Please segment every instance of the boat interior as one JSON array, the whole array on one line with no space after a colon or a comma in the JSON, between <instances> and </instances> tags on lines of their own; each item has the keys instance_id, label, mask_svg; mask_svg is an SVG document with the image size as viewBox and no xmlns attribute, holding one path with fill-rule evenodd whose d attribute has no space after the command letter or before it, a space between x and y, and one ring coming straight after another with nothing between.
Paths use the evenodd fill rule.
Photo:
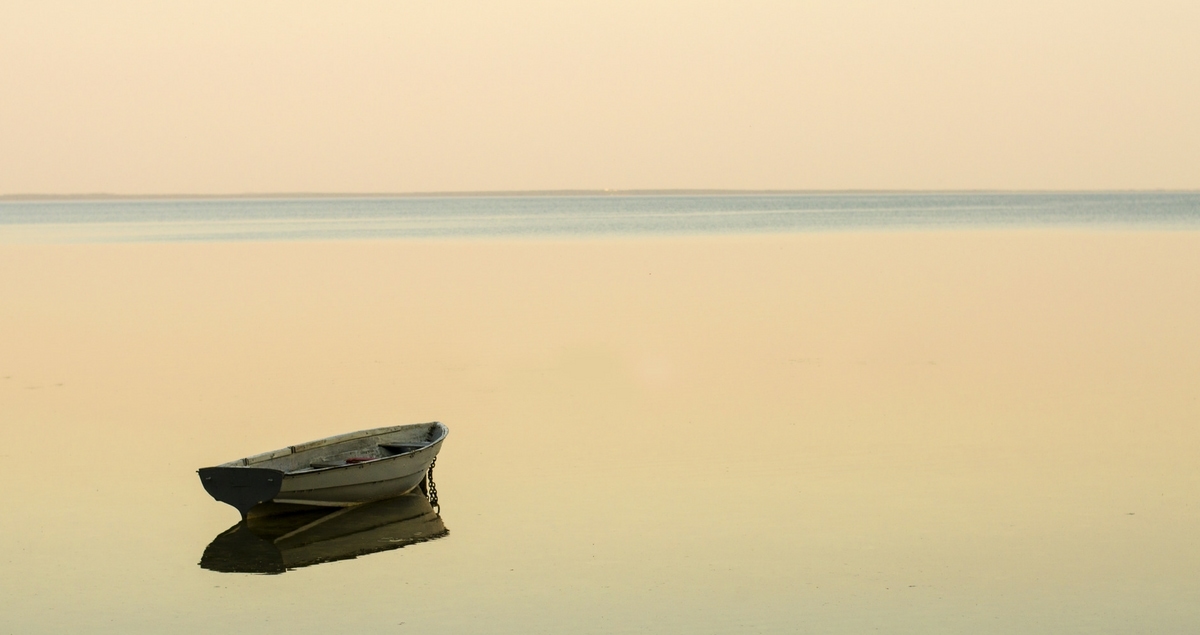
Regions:
<instances>
[{"instance_id":1,"label":"boat interior","mask_svg":"<svg viewBox=\"0 0 1200 635\"><path fill-rule=\"evenodd\" d=\"M440 441L447 433L445 426L436 422L431 423L397 426L361 431L310 442L225 463L221 467L252 467L278 469L286 473L299 473L370 462L405 454L416 452Z\"/></svg>"}]
</instances>

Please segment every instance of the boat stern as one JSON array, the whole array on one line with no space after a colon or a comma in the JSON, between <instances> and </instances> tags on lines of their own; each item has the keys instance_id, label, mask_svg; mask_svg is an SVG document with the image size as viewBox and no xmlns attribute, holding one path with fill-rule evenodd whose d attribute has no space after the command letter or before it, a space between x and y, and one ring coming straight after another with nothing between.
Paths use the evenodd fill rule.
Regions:
<instances>
[{"instance_id":1,"label":"boat stern","mask_svg":"<svg viewBox=\"0 0 1200 635\"><path fill-rule=\"evenodd\" d=\"M284 472L275 469L242 467L210 467L198 469L198 473L205 489L214 499L237 508L244 520L247 516L249 510L262 503L272 500L279 492L283 482Z\"/></svg>"}]
</instances>

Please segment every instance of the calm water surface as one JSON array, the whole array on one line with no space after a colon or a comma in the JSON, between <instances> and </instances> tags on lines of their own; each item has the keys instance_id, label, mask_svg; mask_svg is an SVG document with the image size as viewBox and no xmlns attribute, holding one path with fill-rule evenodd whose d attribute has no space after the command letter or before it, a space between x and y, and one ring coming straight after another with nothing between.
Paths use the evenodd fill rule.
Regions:
<instances>
[{"instance_id":1,"label":"calm water surface","mask_svg":"<svg viewBox=\"0 0 1200 635\"><path fill-rule=\"evenodd\" d=\"M326 633L332 630L406 633L1014 633L1188 633L1200 630L1200 328L1200 238L1194 194L515 199L0 203L0 475L6 502L0 521L0 633ZM436 465L439 510L419 496L396 500L319 524L309 540L296 537L298 518L241 531L236 512L205 494L194 470L249 454L356 429L440 419L452 430Z\"/></svg>"}]
</instances>

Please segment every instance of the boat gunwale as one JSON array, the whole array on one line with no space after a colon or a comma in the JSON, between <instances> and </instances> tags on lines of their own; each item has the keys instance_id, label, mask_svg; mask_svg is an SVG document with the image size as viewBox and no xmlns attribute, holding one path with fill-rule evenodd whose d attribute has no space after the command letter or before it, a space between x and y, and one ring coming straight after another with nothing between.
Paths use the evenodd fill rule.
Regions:
<instances>
[{"instance_id":1,"label":"boat gunwale","mask_svg":"<svg viewBox=\"0 0 1200 635\"><path fill-rule=\"evenodd\" d=\"M441 433L427 445L419 449L360 463L308 469L301 472L307 474L321 471L334 470L374 463L388 459L404 457L423 450L445 439L448 434L448 428L438 420L422 423L397 425L356 431L310 441L238 459L221 464L215 467L248 467L301 452L348 441L374 436L379 436L399 431L403 429L423 426L439 429ZM288 475L297 472L283 472Z\"/></svg>"}]
</instances>

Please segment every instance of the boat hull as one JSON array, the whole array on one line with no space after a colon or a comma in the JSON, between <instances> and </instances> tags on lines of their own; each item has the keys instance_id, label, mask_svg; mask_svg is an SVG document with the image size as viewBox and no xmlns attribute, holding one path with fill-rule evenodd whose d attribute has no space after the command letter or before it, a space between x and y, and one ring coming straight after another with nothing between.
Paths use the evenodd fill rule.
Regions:
<instances>
[{"instance_id":1,"label":"boat hull","mask_svg":"<svg viewBox=\"0 0 1200 635\"><path fill-rule=\"evenodd\" d=\"M403 495L416 489L424 479L440 447L439 441L436 445L409 456L399 456L372 462L296 474L285 474L280 491L272 499L278 503L330 505L350 505Z\"/></svg>"}]
</instances>

